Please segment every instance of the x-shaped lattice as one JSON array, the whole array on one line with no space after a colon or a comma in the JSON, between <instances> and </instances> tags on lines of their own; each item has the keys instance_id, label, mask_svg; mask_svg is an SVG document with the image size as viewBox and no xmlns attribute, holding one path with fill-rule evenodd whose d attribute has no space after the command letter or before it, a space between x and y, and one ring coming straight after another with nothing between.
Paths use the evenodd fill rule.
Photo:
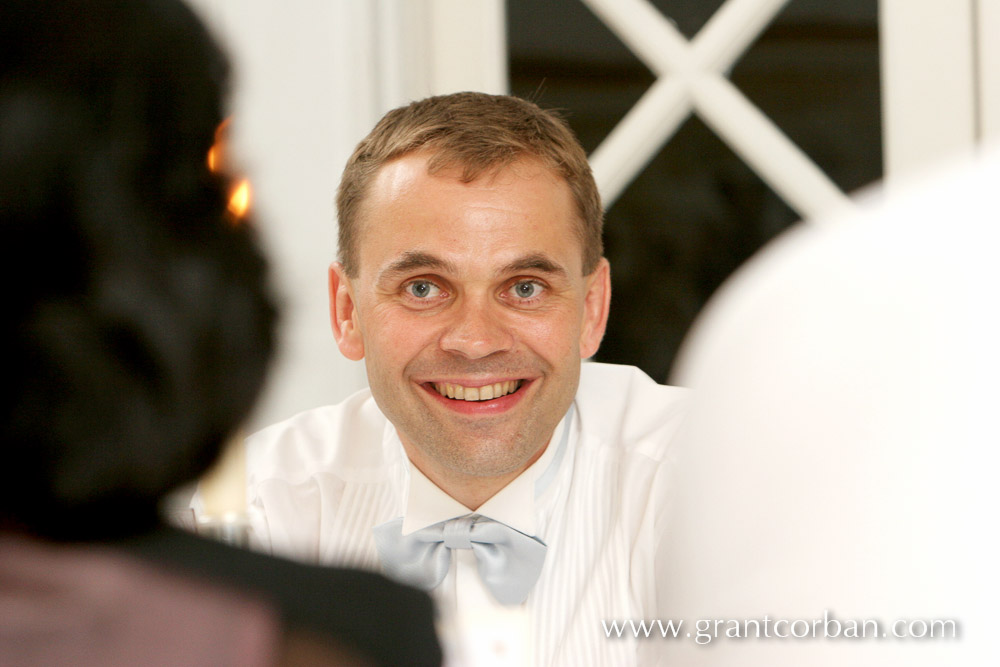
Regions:
<instances>
[{"instance_id":1,"label":"x-shaped lattice","mask_svg":"<svg viewBox=\"0 0 1000 667\"><path fill-rule=\"evenodd\" d=\"M803 218L815 218L849 204L849 200L826 175L723 75L731 67L789 0L727 0L690 43L648 0L582 0L659 78L591 155L591 163L606 206L611 204L693 111Z\"/></svg>"}]
</instances>

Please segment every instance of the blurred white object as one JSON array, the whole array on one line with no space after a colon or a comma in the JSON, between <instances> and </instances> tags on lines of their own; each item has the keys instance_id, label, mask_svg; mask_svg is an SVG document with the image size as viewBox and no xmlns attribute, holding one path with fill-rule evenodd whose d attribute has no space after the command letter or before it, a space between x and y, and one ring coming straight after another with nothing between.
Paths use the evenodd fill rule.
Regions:
<instances>
[{"instance_id":1,"label":"blurred white object","mask_svg":"<svg viewBox=\"0 0 1000 667\"><path fill-rule=\"evenodd\" d=\"M731 280L708 307L686 344L672 382L697 389L696 405L684 435L675 523L669 536L674 586L668 598L671 618L683 619L692 636L663 642L665 663L691 665L912 665L999 664L996 520L1000 389L1000 320L996 292L1000 282L1000 199L1000 165L995 158L954 170L888 201L871 200L843 224L795 229L765 249ZM823 619L824 610L838 620L877 619L887 636L858 639L808 638L726 638L725 633L697 645L695 623L700 619ZM957 638L894 639L890 628L896 619L951 619L957 622Z\"/></svg>"}]
</instances>

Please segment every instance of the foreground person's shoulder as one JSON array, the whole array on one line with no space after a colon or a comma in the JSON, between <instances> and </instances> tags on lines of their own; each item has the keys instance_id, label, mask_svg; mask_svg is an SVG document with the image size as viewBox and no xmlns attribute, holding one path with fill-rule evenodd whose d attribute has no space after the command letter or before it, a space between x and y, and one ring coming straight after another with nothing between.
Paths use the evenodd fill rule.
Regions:
<instances>
[{"instance_id":1,"label":"foreground person's shoulder","mask_svg":"<svg viewBox=\"0 0 1000 667\"><path fill-rule=\"evenodd\" d=\"M123 540L114 546L137 557L183 574L229 586L262 599L278 611L284 627L323 639L329 639L376 665L439 665L443 655L435 632L433 604L428 594L390 580L380 574L358 570L310 565L232 547L166 527Z\"/></svg>"}]
</instances>

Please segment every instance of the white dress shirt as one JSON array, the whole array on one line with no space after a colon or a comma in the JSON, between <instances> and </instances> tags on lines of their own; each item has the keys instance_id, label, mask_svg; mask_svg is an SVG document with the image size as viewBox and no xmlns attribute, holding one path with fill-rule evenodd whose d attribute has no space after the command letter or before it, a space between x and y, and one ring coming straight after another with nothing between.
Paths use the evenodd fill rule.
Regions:
<instances>
[{"instance_id":1,"label":"white dress shirt","mask_svg":"<svg viewBox=\"0 0 1000 667\"><path fill-rule=\"evenodd\" d=\"M558 426L545 452L533 465L476 511L541 540L548 545L543 571L526 602L509 608L496 603L479 579L473 553L455 549L446 580L432 592L441 612L443 641L453 663L483 665L626 665L640 662L639 651L655 653L660 639L608 638L602 621L655 618L663 574L657 566L674 466L671 443L684 411L686 391L659 385L633 367L585 363L573 410ZM403 516L403 533L471 512L434 485L408 461L396 432L365 389L338 405L307 411L249 437L247 457L248 500L253 544L262 550L307 561L380 569L372 527Z\"/></svg>"}]
</instances>

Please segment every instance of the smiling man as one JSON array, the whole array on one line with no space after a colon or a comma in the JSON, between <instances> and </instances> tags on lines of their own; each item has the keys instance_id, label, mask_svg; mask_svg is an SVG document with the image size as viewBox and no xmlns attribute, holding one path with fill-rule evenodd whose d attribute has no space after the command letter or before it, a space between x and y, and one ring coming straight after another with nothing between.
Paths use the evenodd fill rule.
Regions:
<instances>
[{"instance_id":1,"label":"smiling man","mask_svg":"<svg viewBox=\"0 0 1000 667\"><path fill-rule=\"evenodd\" d=\"M255 538L262 548L314 561L370 567L432 591L441 610L446 641L458 661L490 660L502 664L630 664L656 642L609 636L602 621L655 618L661 573L657 565L658 546L668 538L663 521L673 473L670 444L683 412L683 391L658 385L635 368L581 362L596 353L605 329L610 299L609 264L602 256L600 199L582 147L560 118L513 97L463 93L423 100L388 113L348 160L339 192L340 256L330 270L331 319L336 340L345 357L365 361L370 387L339 405L309 411L252 436L248 444L249 499Z\"/></svg>"}]
</instances>

